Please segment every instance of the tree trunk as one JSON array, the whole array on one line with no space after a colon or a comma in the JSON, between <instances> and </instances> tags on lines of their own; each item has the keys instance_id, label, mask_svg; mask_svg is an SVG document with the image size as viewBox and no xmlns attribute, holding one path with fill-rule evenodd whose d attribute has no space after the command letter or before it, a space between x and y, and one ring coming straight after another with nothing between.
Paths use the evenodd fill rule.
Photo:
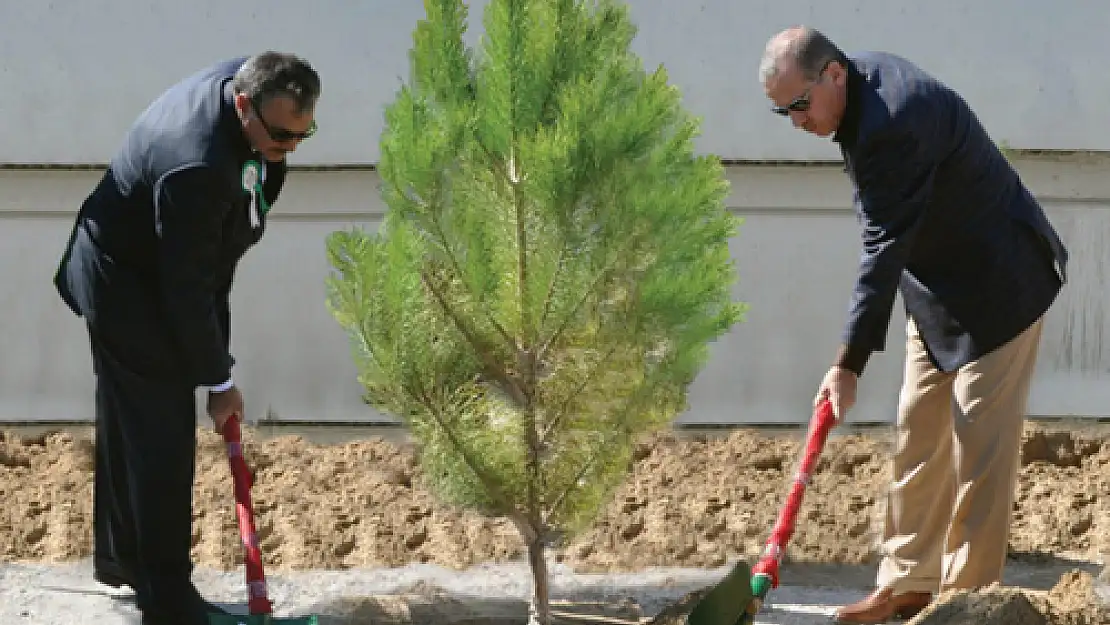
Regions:
<instances>
[{"instance_id":1,"label":"tree trunk","mask_svg":"<svg viewBox=\"0 0 1110 625\"><path fill-rule=\"evenodd\" d=\"M548 572L545 557L545 548L542 532L536 531L528 544L529 561L533 576L533 595L530 607L529 625L550 625L550 605Z\"/></svg>"}]
</instances>

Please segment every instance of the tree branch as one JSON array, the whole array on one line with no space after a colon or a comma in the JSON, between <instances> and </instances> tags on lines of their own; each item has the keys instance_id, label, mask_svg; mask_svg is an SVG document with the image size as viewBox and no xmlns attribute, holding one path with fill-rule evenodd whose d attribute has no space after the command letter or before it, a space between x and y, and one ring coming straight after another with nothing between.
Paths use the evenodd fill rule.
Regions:
<instances>
[{"instance_id":1,"label":"tree branch","mask_svg":"<svg viewBox=\"0 0 1110 625\"><path fill-rule=\"evenodd\" d=\"M546 512L544 523L548 524L550 519L562 505L567 496L573 491L580 481L593 466L597 458L600 454L600 451L589 458L575 474L573 479L569 483L565 489L559 494ZM608 439L601 433L602 443L608 443ZM607 444L603 447L609 447Z\"/></svg>"},{"instance_id":2,"label":"tree branch","mask_svg":"<svg viewBox=\"0 0 1110 625\"><path fill-rule=\"evenodd\" d=\"M483 363L485 371L490 378L497 381L519 406L527 406L528 402L525 394L513 378L491 357L487 348L447 302L442 293L435 285L433 280L426 271L421 272L422 281L431 292L442 310L475 351Z\"/></svg>"},{"instance_id":3,"label":"tree branch","mask_svg":"<svg viewBox=\"0 0 1110 625\"><path fill-rule=\"evenodd\" d=\"M529 313L528 286L529 269L527 256L529 243L527 235L526 217L520 187L521 177L514 158L510 158L509 180L516 220L516 230L518 249L518 295L521 318L521 332L524 342L523 349L531 349L535 344L535 337Z\"/></svg>"},{"instance_id":4,"label":"tree branch","mask_svg":"<svg viewBox=\"0 0 1110 625\"><path fill-rule=\"evenodd\" d=\"M429 214L433 232L448 259L450 265L459 281L464 284L462 267L450 244L439 217L441 212L433 207L431 203L421 202ZM510 349L517 349L516 342L500 323L488 312L493 308L483 307L488 321ZM438 186L434 191L437 199L442 200L440 191ZM435 204L443 204L441 200Z\"/></svg>"},{"instance_id":5,"label":"tree branch","mask_svg":"<svg viewBox=\"0 0 1110 625\"><path fill-rule=\"evenodd\" d=\"M555 269L552 274L545 297L544 303L540 318L537 324L537 328L542 328L546 323L551 307L556 285L564 265L566 254L566 244L560 250Z\"/></svg>"},{"instance_id":6,"label":"tree branch","mask_svg":"<svg viewBox=\"0 0 1110 625\"><path fill-rule=\"evenodd\" d=\"M568 408L572 400L584 392L590 382L598 379L599 376L583 375L581 382L573 392L567 394L560 407L559 411L547 424L541 436L541 441L547 443L548 438L568 412ZM618 345L614 345L592 369L591 372L597 372L608 360L616 351Z\"/></svg>"},{"instance_id":7,"label":"tree branch","mask_svg":"<svg viewBox=\"0 0 1110 625\"><path fill-rule=\"evenodd\" d=\"M529 520L516 508L500 486L481 466L460 440L457 433L453 430L435 404L423 390L418 394L414 394L411 389L406 388L407 393L425 407L460 455L467 466L475 475L493 498L503 514L515 523L525 540L530 540L534 531Z\"/></svg>"},{"instance_id":8,"label":"tree branch","mask_svg":"<svg viewBox=\"0 0 1110 625\"><path fill-rule=\"evenodd\" d=\"M537 360L541 361L546 357L546 353L565 331L573 317L593 292L602 279L604 279L620 259L624 259L632 248L639 242L641 235L633 235L628 238L625 245L612 254L610 260L597 274L591 282L588 288L583 290L583 295L565 317L562 322L551 335L542 345L538 351Z\"/></svg>"},{"instance_id":9,"label":"tree branch","mask_svg":"<svg viewBox=\"0 0 1110 625\"><path fill-rule=\"evenodd\" d=\"M614 426L596 431L601 438L598 449L602 450L610 448L612 440L619 435L630 436L634 433L632 429L628 424L627 419L634 408L639 406L645 392L656 388L659 379L667 367L661 362L654 367L650 375L644 379L633 394L629 396L621 410L617 411ZM563 501L576 486L578 481L595 463L602 452L598 452L591 457L577 474L576 478L559 495L548 509L548 518L556 514Z\"/></svg>"},{"instance_id":10,"label":"tree branch","mask_svg":"<svg viewBox=\"0 0 1110 625\"><path fill-rule=\"evenodd\" d=\"M605 278L616 263L632 245L633 241L631 238L627 245L612 255L611 259L597 274L591 281L588 287L583 290L582 295L566 315L562 321L547 340L543 342L537 354L537 360L541 361L546 357L546 353L564 333L577 312L593 293L599 283Z\"/></svg>"}]
</instances>

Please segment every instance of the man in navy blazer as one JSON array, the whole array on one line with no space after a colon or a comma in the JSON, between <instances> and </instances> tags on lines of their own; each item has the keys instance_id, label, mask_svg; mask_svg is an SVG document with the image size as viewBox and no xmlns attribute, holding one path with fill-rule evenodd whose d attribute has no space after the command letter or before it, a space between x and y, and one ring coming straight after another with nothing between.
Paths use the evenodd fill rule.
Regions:
<instances>
[{"instance_id":1,"label":"man in navy blazer","mask_svg":"<svg viewBox=\"0 0 1110 625\"><path fill-rule=\"evenodd\" d=\"M843 623L880 623L895 616L910 617L929 604L933 593L953 588L977 588L1000 580L1006 552L1024 416L1044 316L1064 284L1067 252L1043 211L961 96L904 58L876 51L850 56L813 28L793 27L774 36L767 44L759 75L774 112L790 120L797 127L837 142L855 190L855 208L862 227L862 253L841 346L814 399L829 398L839 420L854 404L857 382L871 354L883 349L896 292L901 292L908 318L905 374L899 402L892 485L887 497L882 552L875 591L859 603L841 608L836 617Z\"/></svg>"},{"instance_id":2,"label":"man in navy blazer","mask_svg":"<svg viewBox=\"0 0 1110 625\"><path fill-rule=\"evenodd\" d=\"M87 325L95 377L94 578L108 585L133 587L144 625L205 625L220 609L203 599L191 581L192 498L196 448L196 388L207 390L207 411L217 429L243 416L244 400L230 373L235 362L230 352L232 284L240 259L264 237L267 209L277 201L286 177L286 155L313 133L321 80L313 68L295 55L271 51L215 63L177 82L148 105L125 135L103 176L81 205L53 281L62 300Z\"/></svg>"}]
</instances>

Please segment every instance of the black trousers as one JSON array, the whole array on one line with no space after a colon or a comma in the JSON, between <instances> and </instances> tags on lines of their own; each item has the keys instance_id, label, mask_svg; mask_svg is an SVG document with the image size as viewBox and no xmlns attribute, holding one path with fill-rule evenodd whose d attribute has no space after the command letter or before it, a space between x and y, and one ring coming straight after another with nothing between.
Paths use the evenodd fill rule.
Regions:
<instances>
[{"instance_id":1,"label":"black trousers","mask_svg":"<svg viewBox=\"0 0 1110 625\"><path fill-rule=\"evenodd\" d=\"M133 583L138 605L143 611L162 612L180 605L191 586L191 558L192 492L195 467L196 431L195 395L191 386L147 379L118 362L94 332L90 332L96 383L96 446L94 492L94 565L124 572Z\"/></svg>"}]
</instances>

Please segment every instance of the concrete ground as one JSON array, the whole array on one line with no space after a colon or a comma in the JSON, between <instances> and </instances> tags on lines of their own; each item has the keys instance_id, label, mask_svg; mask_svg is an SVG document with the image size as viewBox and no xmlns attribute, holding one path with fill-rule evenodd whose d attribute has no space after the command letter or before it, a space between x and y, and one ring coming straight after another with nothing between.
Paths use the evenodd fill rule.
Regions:
<instances>
[{"instance_id":1,"label":"concrete ground","mask_svg":"<svg viewBox=\"0 0 1110 625\"><path fill-rule=\"evenodd\" d=\"M366 619L355 619L341 607L346 600L393 593L414 592L432 586L454 594L484 597L491 605L511 599L526 600L532 584L526 564L481 566L461 572L425 565L411 565L403 568L332 571L314 571L267 575L276 616L319 614L321 625L368 623ZM0 623L7 625L70 625L77 622L105 625L138 624L138 614L129 591L102 587L91 578L91 561L61 564L0 564ZM783 585L771 592L770 601L755 621L762 625L826 625L835 606L863 597L873 575L871 568L797 564L783 569ZM655 569L633 574L581 575L552 564L553 598L584 602L634 600L648 617L692 590L714 583L726 570ZM241 569L233 572L198 570L193 579L206 597L234 612L245 613L245 586ZM1006 583L1048 590L1064 571L1077 567L1096 572L1096 565L1070 562L1040 565L1012 564L1007 571Z\"/></svg>"}]
</instances>

